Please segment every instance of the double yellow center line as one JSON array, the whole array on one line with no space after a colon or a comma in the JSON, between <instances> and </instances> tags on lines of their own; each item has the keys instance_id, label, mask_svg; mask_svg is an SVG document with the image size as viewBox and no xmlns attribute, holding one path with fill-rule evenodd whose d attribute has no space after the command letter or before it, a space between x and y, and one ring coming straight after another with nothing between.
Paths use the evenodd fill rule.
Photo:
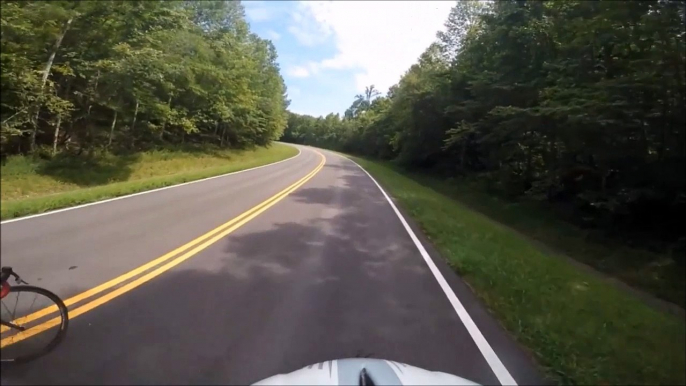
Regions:
<instances>
[{"instance_id":1,"label":"double yellow center line","mask_svg":"<svg viewBox=\"0 0 686 386\"><path fill-rule=\"evenodd\" d=\"M140 274L165 262L165 264L127 284L118 288L79 307L69 311L69 318L72 319L93 309L139 286L178 265L239 228L271 207L314 177L324 166L326 159L323 154L317 152L321 157L321 161L315 169L293 184L270 198L231 220L176 249L139 267L98 286L65 300L64 304L68 307L116 286ZM0 348L13 344L28 338L60 324L61 318L55 317L24 331L2 339ZM46 308L13 321L14 324L22 325L59 311L55 305ZM1 333L6 332L9 328L2 326ZM184 251L188 251L181 255L177 256Z\"/></svg>"}]
</instances>

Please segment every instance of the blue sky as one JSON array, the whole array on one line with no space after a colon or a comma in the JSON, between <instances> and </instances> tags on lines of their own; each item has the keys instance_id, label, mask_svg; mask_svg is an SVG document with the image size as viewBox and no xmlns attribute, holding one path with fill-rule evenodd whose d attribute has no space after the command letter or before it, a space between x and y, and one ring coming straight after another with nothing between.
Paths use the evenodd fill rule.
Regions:
<instances>
[{"instance_id":1,"label":"blue sky","mask_svg":"<svg viewBox=\"0 0 686 386\"><path fill-rule=\"evenodd\" d=\"M318 116L333 112L342 114L352 102L355 95L361 93L367 85L374 84L382 93L399 80L401 75L416 61L418 57L435 39L436 32L441 29L454 2L450 1L338 1L243 1L247 18L253 32L272 41L277 49L281 71L286 83L291 101L290 110L297 113Z\"/></svg>"}]
</instances>

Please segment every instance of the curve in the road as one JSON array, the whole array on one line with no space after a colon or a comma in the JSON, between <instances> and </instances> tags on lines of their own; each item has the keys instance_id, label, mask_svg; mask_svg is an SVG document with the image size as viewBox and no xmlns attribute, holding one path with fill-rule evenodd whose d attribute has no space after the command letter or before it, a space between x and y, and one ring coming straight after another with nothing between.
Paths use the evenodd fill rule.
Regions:
<instances>
[{"instance_id":1,"label":"curve in the road","mask_svg":"<svg viewBox=\"0 0 686 386\"><path fill-rule=\"evenodd\" d=\"M63 354L46 356L30 366L3 372L2 383L178 383L248 383L319 361L367 354L461 376L483 384L543 384L531 359L503 329L441 257L411 218L397 206L367 172L348 158L323 150L299 146L303 153L297 160L239 175L60 214L3 225L2 262L18 267L29 282L37 281L71 303L72 335L60 347ZM99 292L95 289L123 276L127 278ZM179 241L194 240L179 248ZM53 317L46 314L36 323Z\"/></svg>"},{"instance_id":2,"label":"curve in the road","mask_svg":"<svg viewBox=\"0 0 686 386\"><path fill-rule=\"evenodd\" d=\"M296 190L317 174L323 167L326 162L325 156L318 152L322 159L315 169L305 176L280 192L238 216L201 236L162 256L96 287L83 292L64 301L68 307L105 291L173 258L177 257L151 272L117 289L91 301L69 312L70 319L77 317L149 281L195 255L199 252L225 237L274 205ZM58 325L61 321L61 317L56 317L17 334L5 338L0 341L0 348L16 343L40 333ZM22 325L57 312L57 306L51 306L17 319L13 323ZM2 332L8 331L8 327L2 326ZM189 250L181 256L177 254Z\"/></svg>"},{"instance_id":3,"label":"curve in the road","mask_svg":"<svg viewBox=\"0 0 686 386\"><path fill-rule=\"evenodd\" d=\"M50 211L6 220L0 221L0 225L8 223L16 222L53 214L87 207L125 199L138 196L161 191L180 187L188 185L225 177L255 170L276 165L285 162L289 161L301 155L301 150L298 148L298 154L283 160L255 167L232 172L178 184L163 187L106 199L88 203Z\"/></svg>"},{"instance_id":4,"label":"curve in the road","mask_svg":"<svg viewBox=\"0 0 686 386\"><path fill-rule=\"evenodd\" d=\"M361 166L351 159L344 157L362 170L375 184L391 207L416 247L451 304L481 353L502 385L517 385L515 380L506 368L498 356L483 335L467 311L441 273L418 238L396 206L378 182Z\"/></svg>"}]
</instances>

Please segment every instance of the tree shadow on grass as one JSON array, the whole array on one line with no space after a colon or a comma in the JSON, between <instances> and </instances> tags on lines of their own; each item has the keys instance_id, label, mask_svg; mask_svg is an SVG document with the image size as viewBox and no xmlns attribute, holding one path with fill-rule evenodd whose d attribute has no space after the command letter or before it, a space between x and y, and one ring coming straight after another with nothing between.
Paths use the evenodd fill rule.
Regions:
<instances>
[{"instance_id":1,"label":"tree shadow on grass","mask_svg":"<svg viewBox=\"0 0 686 386\"><path fill-rule=\"evenodd\" d=\"M214 144L202 144L188 143L179 145L163 146L152 150L155 151L167 151L171 153L183 153L195 155L204 155L229 160L236 156L246 152L254 151L263 148L258 146L232 147L224 147Z\"/></svg>"},{"instance_id":2,"label":"tree shadow on grass","mask_svg":"<svg viewBox=\"0 0 686 386\"><path fill-rule=\"evenodd\" d=\"M84 156L76 157L68 155L59 155L41 164L37 169L38 174L51 177L59 181L67 183L75 184L81 187L88 187L123 181L127 180L131 176L132 170L131 166L139 160L140 154L128 154L115 156L107 155L102 155Z\"/></svg>"},{"instance_id":3,"label":"tree shadow on grass","mask_svg":"<svg viewBox=\"0 0 686 386\"><path fill-rule=\"evenodd\" d=\"M40 175L48 176L65 183L75 184L81 187L89 187L124 181L128 180L133 172L132 165L141 160L141 152L128 152L124 149L114 148L115 155L103 153L87 154L77 156L69 153L59 154L51 159L42 161L35 171ZM151 149L146 152L153 161L178 158L184 154L194 157L208 156L230 161L246 152L258 149L257 147L253 148L230 149L213 146L190 144L183 145L160 147L155 149Z\"/></svg>"}]
</instances>

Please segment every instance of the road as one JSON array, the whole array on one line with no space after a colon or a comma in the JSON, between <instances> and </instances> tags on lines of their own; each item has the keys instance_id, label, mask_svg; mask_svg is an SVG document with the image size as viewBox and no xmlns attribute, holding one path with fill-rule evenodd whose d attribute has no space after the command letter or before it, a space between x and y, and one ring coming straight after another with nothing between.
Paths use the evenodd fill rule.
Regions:
<instances>
[{"instance_id":1,"label":"road","mask_svg":"<svg viewBox=\"0 0 686 386\"><path fill-rule=\"evenodd\" d=\"M71 321L66 339L54 352L36 361L20 366L2 367L2 384L243 384L319 362L345 357L372 356L455 374L483 384L498 384L514 380L519 384L539 384L543 381L528 354L519 347L477 300L463 281L448 268L408 216L396 212L374 181L353 162L331 152L301 146L299 156L269 166L176 187L51 214L2 223L1 264L13 266L27 281L50 289L66 300L90 290L70 306ZM398 214L408 220L407 229Z\"/></svg>"}]
</instances>

